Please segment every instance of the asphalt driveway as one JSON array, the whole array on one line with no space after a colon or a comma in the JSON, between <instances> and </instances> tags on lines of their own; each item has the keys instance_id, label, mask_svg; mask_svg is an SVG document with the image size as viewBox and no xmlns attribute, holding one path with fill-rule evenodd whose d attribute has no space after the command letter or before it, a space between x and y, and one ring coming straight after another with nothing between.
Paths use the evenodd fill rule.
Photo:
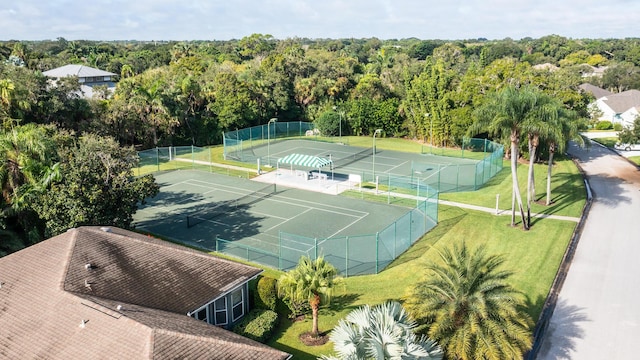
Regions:
<instances>
[{"instance_id":1,"label":"asphalt driveway","mask_svg":"<svg viewBox=\"0 0 640 360\"><path fill-rule=\"evenodd\" d=\"M581 149L572 145L568 151L579 159L593 191L594 200L556 306L537 358L542 359L629 359L639 358L637 344L640 339L640 170L612 151L595 144L589 149Z\"/></svg>"}]
</instances>

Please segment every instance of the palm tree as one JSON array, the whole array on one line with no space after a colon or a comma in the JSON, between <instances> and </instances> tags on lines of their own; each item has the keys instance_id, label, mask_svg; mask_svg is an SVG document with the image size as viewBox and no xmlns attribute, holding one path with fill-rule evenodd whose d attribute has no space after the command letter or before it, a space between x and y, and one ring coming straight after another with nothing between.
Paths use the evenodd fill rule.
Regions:
<instances>
[{"instance_id":1,"label":"palm tree","mask_svg":"<svg viewBox=\"0 0 640 360\"><path fill-rule=\"evenodd\" d=\"M25 192L29 189L36 189L40 185L46 186L52 173L57 171L58 167L51 164L51 160L55 153L53 144L49 140L45 129L32 124L18 126L0 135L0 184L2 191L2 195L6 204L17 205L24 202L17 201L25 198Z\"/></svg>"},{"instance_id":2,"label":"palm tree","mask_svg":"<svg viewBox=\"0 0 640 360\"><path fill-rule=\"evenodd\" d=\"M330 357L324 356L321 358L327 360L366 359L442 359L443 355L442 349L432 340L423 335L418 338L413 331L417 325L408 315L399 302L388 302L371 308L368 304L349 313L345 319L341 320L331 333L330 338L334 345L334 349L339 357Z\"/></svg>"},{"instance_id":3,"label":"palm tree","mask_svg":"<svg viewBox=\"0 0 640 360\"><path fill-rule=\"evenodd\" d=\"M308 300L312 313L312 330L311 335L317 337L319 333L318 326L318 312L322 302L330 299L334 286L342 280L338 275L338 270L332 265L325 261L323 257L319 257L315 260L312 260L308 257L301 257L298 264L295 268L281 276L278 282L278 291L281 297L297 300Z\"/></svg>"},{"instance_id":4,"label":"palm tree","mask_svg":"<svg viewBox=\"0 0 640 360\"><path fill-rule=\"evenodd\" d=\"M158 131L160 127L169 132L180 123L169 114L169 110L165 104L163 97L164 85L159 79L148 83L141 82L134 88L130 102L135 110L139 115L143 123L151 128L154 146L158 146Z\"/></svg>"},{"instance_id":5,"label":"palm tree","mask_svg":"<svg viewBox=\"0 0 640 360\"><path fill-rule=\"evenodd\" d=\"M427 266L427 277L411 288L405 304L406 309L413 317L426 326L428 336L436 341L444 348L447 358L456 359L510 359L521 358L532 345L530 329L531 321L528 315L521 310L525 303L520 293L511 287L508 281L512 273L502 269L503 257L487 254L484 245L471 252L463 242L461 246L454 245L452 250L448 248L441 252L442 263L432 263Z\"/></svg>"},{"instance_id":6,"label":"palm tree","mask_svg":"<svg viewBox=\"0 0 640 360\"><path fill-rule=\"evenodd\" d=\"M559 115L556 119L555 127L561 131L552 133L547 135L547 139L549 146L549 155L546 187L547 187L546 205L551 205L551 180L554 154L557 151L563 152L564 151L569 140L576 141L581 147L585 144L584 139L580 136L576 122L577 114L573 111L565 109L561 109Z\"/></svg>"},{"instance_id":7,"label":"palm tree","mask_svg":"<svg viewBox=\"0 0 640 360\"><path fill-rule=\"evenodd\" d=\"M10 112L12 96L15 89L15 85L12 80L8 79L0 79L0 120L2 120L2 126L4 130L8 130L13 125L13 121L11 121L11 112Z\"/></svg>"},{"instance_id":8,"label":"palm tree","mask_svg":"<svg viewBox=\"0 0 640 360\"><path fill-rule=\"evenodd\" d=\"M550 138L558 138L560 130L557 125L558 119L561 115L564 109L563 104L550 96L540 92L536 97L535 109L533 110L534 116L528 117L524 125L524 129L528 134L529 160L529 165L527 181L527 225L531 226L531 206L532 202L535 198L535 191L534 166L537 155L537 150L541 136L543 139Z\"/></svg>"},{"instance_id":9,"label":"palm tree","mask_svg":"<svg viewBox=\"0 0 640 360\"><path fill-rule=\"evenodd\" d=\"M504 138L508 136L511 143L511 151L512 193L518 203L524 230L528 230L529 226L526 220L517 175L517 161L519 157L519 149L520 139L525 126L537 113L539 90L529 86L518 88L514 86L508 86L498 92L488 95L486 102L476 110L475 114L477 119L469 130L470 135L474 135L482 131L487 131L492 135ZM512 206L512 214L511 225L515 226L515 206Z\"/></svg>"}]
</instances>

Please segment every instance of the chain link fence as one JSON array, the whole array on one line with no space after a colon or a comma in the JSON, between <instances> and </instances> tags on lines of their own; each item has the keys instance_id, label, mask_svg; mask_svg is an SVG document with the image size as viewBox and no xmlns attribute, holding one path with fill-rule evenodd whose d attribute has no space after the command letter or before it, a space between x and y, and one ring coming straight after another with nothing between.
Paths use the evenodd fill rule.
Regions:
<instances>
[{"instance_id":1,"label":"chain link fence","mask_svg":"<svg viewBox=\"0 0 640 360\"><path fill-rule=\"evenodd\" d=\"M425 191L429 196L418 201L417 206L380 231L372 234L335 237L321 239L283 232L279 233L278 243L275 250L260 249L237 242L216 238L216 251L286 271L295 267L301 256L307 256L313 259L322 256L333 265L345 276L376 274L383 270L394 260L437 224L438 220L438 192L425 186Z\"/></svg>"}]
</instances>

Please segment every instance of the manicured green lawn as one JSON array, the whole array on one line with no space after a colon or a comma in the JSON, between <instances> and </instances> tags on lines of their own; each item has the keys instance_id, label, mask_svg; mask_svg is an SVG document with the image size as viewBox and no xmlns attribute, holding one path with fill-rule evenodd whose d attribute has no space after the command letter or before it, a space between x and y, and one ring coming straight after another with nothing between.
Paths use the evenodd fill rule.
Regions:
<instances>
[{"instance_id":1,"label":"manicured green lawn","mask_svg":"<svg viewBox=\"0 0 640 360\"><path fill-rule=\"evenodd\" d=\"M592 140L601 144L608 147L613 148L616 143L620 141L619 140L618 137L605 137L603 138L596 138L592 139Z\"/></svg>"},{"instance_id":2,"label":"manicured green lawn","mask_svg":"<svg viewBox=\"0 0 640 360\"><path fill-rule=\"evenodd\" d=\"M586 192L581 174L570 159L560 159L553 165L551 187L551 197L552 203L549 207L545 205L546 197L546 178L548 166L544 164L535 164L534 169L536 194L532 208L532 212L537 213L579 217L585 204ZM440 193L440 199L493 208L496 206L496 195L500 195L499 200L499 208L503 210L511 209L511 193L512 185L510 163L506 159L502 170L482 188L478 191L454 193ZM526 202L526 184L528 168L528 164L518 164L518 178L523 202Z\"/></svg>"},{"instance_id":3,"label":"manicured green lawn","mask_svg":"<svg viewBox=\"0 0 640 360\"><path fill-rule=\"evenodd\" d=\"M447 206L440 206L440 223L380 274L352 277L345 279L345 287L337 290L331 305L321 310L319 321L321 331L328 331L352 310L361 305L366 304L374 305L392 299L401 300L408 287L420 280L424 273L424 264L431 261L438 261L437 249L459 241L466 241L473 247L485 243L490 253L504 254L506 261L505 266L516 271L512 279L514 287L526 294L529 306L528 313L536 320L539 314L576 223L554 220L536 220L531 230L527 232L509 225L510 218ZM296 359L315 359L318 355L330 353L333 345L329 344L319 347L307 347L298 340L298 335L311 329L311 319L293 323L289 320L285 320L279 331L269 345L293 354Z\"/></svg>"},{"instance_id":4,"label":"manicured green lawn","mask_svg":"<svg viewBox=\"0 0 640 360\"><path fill-rule=\"evenodd\" d=\"M628 159L636 164L640 166L640 156L631 156L633 157L629 157Z\"/></svg>"}]
</instances>

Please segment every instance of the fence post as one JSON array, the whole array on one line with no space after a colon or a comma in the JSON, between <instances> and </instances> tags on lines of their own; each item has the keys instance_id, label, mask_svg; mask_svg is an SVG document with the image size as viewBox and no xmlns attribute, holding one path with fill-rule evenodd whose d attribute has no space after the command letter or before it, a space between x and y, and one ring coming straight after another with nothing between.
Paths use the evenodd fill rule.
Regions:
<instances>
[{"instance_id":1,"label":"fence post","mask_svg":"<svg viewBox=\"0 0 640 360\"><path fill-rule=\"evenodd\" d=\"M191 145L191 154L192 166L192 170L195 166L195 160L194 147L195 146Z\"/></svg>"},{"instance_id":2,"label":"fence post","mask_svg":"<svg viewBox=\"0 0 640 360\"><path fill-rule=\"evenodd\" d=\"M318 242L317 238L314 238L314 260L318 259Z\"/></svg>"},{"instance_id":3,"label":"fence post","mask_svg":"<svg viewBox=\"0 0 640 360\"><path fill-rule=\"evenodd\" d=\"M278 233L278 268L279 270L283 270L282 261L282 233L280 230Z\"/></svg>"},{"instance_id":4,"label":"fence post","mask_svg":"<svg viewBox=\"0 0 640 360\"><path fill-rule=\"evenodd\" d=\"M347 235L345 238L345 245L346 243L345 250L345 276L348 277L349 275L349 238Z\"/></svg>"},{"instance_id":5,"label":"fence post","mask_svg":"<svg viewBox=\"0 0 640 360\"><path fill-rule=\"evenodd\" d=\"M478 171L477 168L480 163L476 163L475 167L474 176L474 190L477 190L478 188L477 180L478 174L477 176Z\"/></svg>"},{"instance_id":6,"label":"fence post","mask_svg":"<svg viewBox=\"0 0 640 360\"><path fill-rule=\"evenodd\" d=\"M376 258L375 269L375 273L377 274L379 273L378 269L379 265L379 234L380 233L376 232Z\"/></svg>"},{"instance_id":7,"label":"fence post","mask_svg":"<svg viewBox=\"0 0 640 360\"><path fill-rule=\"evenodd\" d=\"M156 149L156 157L157 171L160 171L159 153L159 149L157 146Z\"/></svg>"}]
</instances>

